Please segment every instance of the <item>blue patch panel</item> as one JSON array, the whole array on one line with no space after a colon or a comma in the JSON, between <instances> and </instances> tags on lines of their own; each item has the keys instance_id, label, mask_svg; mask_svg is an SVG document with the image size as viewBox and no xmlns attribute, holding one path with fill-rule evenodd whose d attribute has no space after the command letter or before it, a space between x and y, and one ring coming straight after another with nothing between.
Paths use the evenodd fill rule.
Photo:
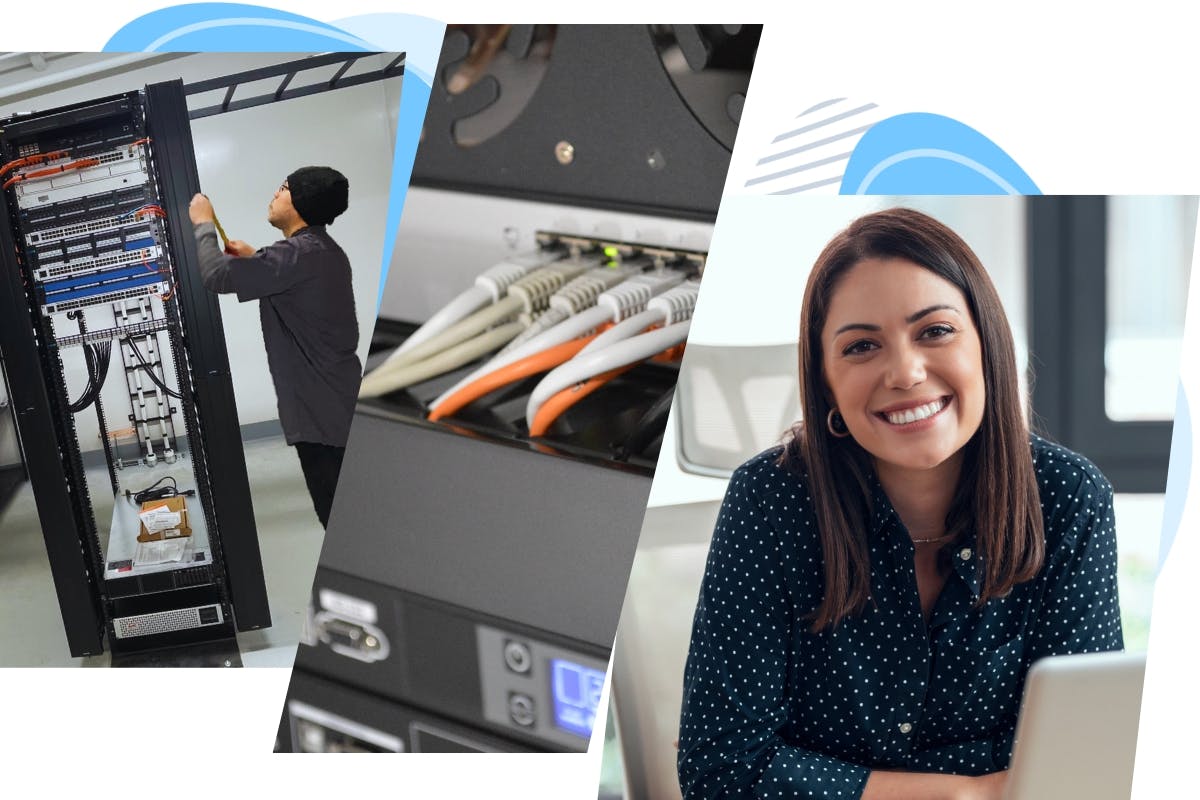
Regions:
<instances>
[{"instance_id":1,"label":"blue patch panel","mask_svg":"<svg viewBox=\"0 0 1200 800\"><path fill-rule=\"evenodd\" d=\"M56 294L71 288L93 284L105 283L139 275L153 273L157 268L156 262L150 262L145 265L138 265L79 277L47 282L41 285L49 299L56 299Z\"/></svg>"},{"instance_id":2,"label":"blue patch panel","mask_svg":"<svg viewBox=\"0 0 1200 800\"><path fill-rule=\"evenodd\" d=\"M80 289L58 292L47 298L47 304L64 302L81 298L110 293L164 282L167 277L157 272L146 272L144 276L121 281L116 281Z\"/></svg>"}]
</instances>

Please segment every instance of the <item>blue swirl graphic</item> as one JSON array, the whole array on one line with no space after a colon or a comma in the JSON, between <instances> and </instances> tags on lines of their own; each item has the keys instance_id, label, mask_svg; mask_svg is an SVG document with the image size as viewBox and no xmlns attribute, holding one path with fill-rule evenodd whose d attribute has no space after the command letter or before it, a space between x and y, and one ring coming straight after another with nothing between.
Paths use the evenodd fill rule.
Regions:
<instances>
[{"instance_id":1,"label":"blue swirl graphic","mask_svg":"<svg viewBox=\"0 0 1200 800\"><path fill-rule=\"evenodd\" d=\"M164 8L139 17L125 25L110 38L103 49L110 52L142 52L175 51L215 52L226 51L277 52L371 51L387 49L348 33L332 25L280 10L239 3L194 3Z\"/></svg>"},{"instance_id":2,"label":"blue swirl graphic","mask_svg":"<svg viewBox=\"0 0 1200 800\"><path fill-rule=\"evenodd\" d=\"M1040 195L1040 190L1010 156L978 131L949 117L927 113L906 113L880 121L864 134L853 151L839 188L842 194L933 194L956 195L1011 194Z\"/></svg>"}]
</instances>

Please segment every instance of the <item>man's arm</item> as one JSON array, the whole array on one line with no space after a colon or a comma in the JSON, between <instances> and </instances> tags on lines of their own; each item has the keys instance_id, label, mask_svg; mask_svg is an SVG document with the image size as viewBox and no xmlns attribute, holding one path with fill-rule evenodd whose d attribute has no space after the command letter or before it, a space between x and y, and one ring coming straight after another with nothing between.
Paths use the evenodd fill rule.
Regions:
<instances>
[{"instance_id":1,"label":"man's arm","mask_svg":"<svg viewBox=\"0 0 1200 800\"><path fill-rule=\"evenodd\" d=\"M203 194L195 194L189 205L189 216L194 226L201 279L206 288L217 293L231 293L235 291L230 263L231 258L223 253L219 247L215 221L215 214L209 200Z\"/></svg>"},{"instance_id":2,"label":"man's arm","mask_svg":"<svg viewBox=\"0 0 1200 800\"><path fill-rule=\"evenodd\" d=\"M297 269L297 249L282 241L258 250L241 240L230 240L224 252L219 248L212 205L204 195L196 194L189 205L189 215L194 226L201 279L207 288L218 293L235 293L241 302L258 299L287 291L304 278L305 271Z\"/></svg>"},{"instance_id":3,"label":"man's arm","mask_svg":"<svg viewBox=\"0 0 1200 800\"><path fill-rule=\"evenodd\" d=\"M220 251L215 225L211 222L194 225L200 276L205 287L212 291L220 293L232 293L236 291L233 278L231 264L232 258Z\"/></svg>"}]
</instances>

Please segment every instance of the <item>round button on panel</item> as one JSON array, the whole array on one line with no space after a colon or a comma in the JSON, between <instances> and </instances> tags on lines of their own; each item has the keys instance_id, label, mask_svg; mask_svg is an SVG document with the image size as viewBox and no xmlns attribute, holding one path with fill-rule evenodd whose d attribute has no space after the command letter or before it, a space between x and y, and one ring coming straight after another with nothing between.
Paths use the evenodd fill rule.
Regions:
<instances>
[{"instance_id":1,"label":"round button on panel","mask_svg":"<svg viewBox=\"0 0 1200 800\"><path fill-rule=\"evenodd\" d=\"M912 724L908 722L904 722L899 725L899 731L903 734L907 734L911 732L913 728Z\"/></svg>"},{"instance_id":2,"label":"round button on panel","mask_svg":"<svg viewBox=\"0 0 1200 800\"><path fill-rule=\"evenodd\" d=\"M528 674L532 668L533 660L532 655L527 645L515 640L505 640L503 655L506 667L511 671L518 674Z\"/></svg>"},{"instance_id":3,"label":"round button on panel","mask_svg":"<svg viewBox=\"0 0 1200 800\"><path fill-rule=\"evenodd\" d=\"M532 727L536 720L535 708L533 699L527 695L519 693L510 693L508 700L508 707L510 720L521 727Z\"/></svg>"},{"instance_id":4,"label":"round button on panel","mask_svg":"<svg viewBox=\"0 0 1200 800\"><path fill-rule=\"evenodd\" d=\"M962 548L958 554L960 559L964 561L968 561L972 556L972 550L969 548Z\"/></svg>"}]
</instances>

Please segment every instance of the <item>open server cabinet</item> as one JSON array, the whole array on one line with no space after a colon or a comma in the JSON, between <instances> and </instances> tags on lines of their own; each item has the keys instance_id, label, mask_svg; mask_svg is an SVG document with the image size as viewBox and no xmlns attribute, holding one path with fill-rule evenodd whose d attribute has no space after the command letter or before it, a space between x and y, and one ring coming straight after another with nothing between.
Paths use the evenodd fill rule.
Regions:
<instances>
[{"instance_id":1,"label":"open server cabinet","mask_svg":"<svg viewBox=\"0 0 1200 800\"><path fill-rule=\"evenodd\" d=\"M543 436L530 436L523 411L536 377L492 393L438 423L425 419L431 401L475 367L474 363L358 405L314 587L306 636L301 641L279 732L278 749L309 752L579 752L588 746L631 564L678 366L646 361L572 407ZM417 307L420 297L458 290L487 266L531 247L569 247L634 259L653 251L673 269L692 271L703 264L730 155L737 113L749 66L731 83L719 80L700 88L721 124L710 124L682 82L718 77L714 64L738 46L753 54L757 31L700 30L699 26L556 26L552 51L539 68L537 53L546 46L544 26L514 26L490 75L464 93L450 94L445 83L471 44L461 31L447 33L375 335L368 371L435 309ZM663 40L702 51L682 79L669 73ZM479 118L514 97L529 99L492 133L479 133Z\"/></svg>"},{"instance_id":2,"label":"open server cabinet","mask_svg":"<svg viewBox=\"0 0 1200 800\"><path fill-rule=\"evenodd\" d=\"M271 623L222 325L216 296L201 285L187 203L199 187L183 84L174 81L111 97L0 121L0 272L0 337L16 418L71 654L77 657L102 653L106 640L114 654L230 638L235 632L266 628ZM131 495L154 485L177 487L187 510L191 535L148 542ZM84 466L87 451L102 450L105 470Z\"/></svg>"}]
</instances>

